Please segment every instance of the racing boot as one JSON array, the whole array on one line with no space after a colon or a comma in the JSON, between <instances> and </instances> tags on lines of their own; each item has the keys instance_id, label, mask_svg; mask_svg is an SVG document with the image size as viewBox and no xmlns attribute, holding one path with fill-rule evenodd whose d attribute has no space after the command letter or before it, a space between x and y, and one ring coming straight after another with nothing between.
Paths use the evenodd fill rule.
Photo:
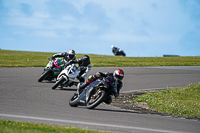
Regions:
<instances>
[{"instance_id":1,"label":"racing boot","mask_svg":"<svg viewBox=\"0 0 200 133\"><path fill-rule=\"evenodd\" d=\"M103 102L106 104L110 104L112 101L112 97L110 96L106 98Z\"/></svg>"},{"instance_id":2,"label":"racing boot","mask_svg":"<svg viewBox=\"0 0 200 133\"><path fill-rule=\"evenodd\" d=\"M86 82L84 84L83 82L79 84L77 88L77 92L79 95L83 92L84 88L88 86L90 84Z\"/></svg>"},{"instance_id":3,"label":"racing boot","mask_svg":"<svg viewBox=\"0 0 200 133\"><path fill-rule=\"evenodd\" d=\"M97 79L96 75L92 75L90 76L89 76L88 80L84 82L84 83L80 81L80 85L78 85L77 89L77 93L80 94L81 94L85 87L86 87L91 83ZM82 83L82 84L81 85L81 83Z\"/></svg>"}]
</instances>

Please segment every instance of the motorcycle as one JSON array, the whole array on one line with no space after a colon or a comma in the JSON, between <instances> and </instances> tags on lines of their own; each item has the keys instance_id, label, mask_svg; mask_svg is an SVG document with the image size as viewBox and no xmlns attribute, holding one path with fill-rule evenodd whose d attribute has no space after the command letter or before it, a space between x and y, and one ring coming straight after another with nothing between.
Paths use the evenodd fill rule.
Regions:
<instances>
[{"instance_id":1,"label":"motorcycle","mask_svg":"<svg viewBox=\"0 0 200 133\"><path fill-rule=\"evenodd\" d=\"M125 58L126 54L123 52L125 51L119 50L115 53L114 52L115 56L124 56Z\"/></svg>"},{"instance_id":2,"label":"motorcycle","mask_svg":"<svg viewBox=\"0 0 200 133\"><path fill-rule=\"evenodd\" d=\"M60 84L61 88L69 86L76 85L77 87L78 82L75 82L74 79L78 76L80 72L80 68L74 64L67 66L64 70L63 69L59 75L58 75L56 83L52 86L52 89L56 89Z\"/></svg>"},{"instance_id":3,"label":"motorcycle","mask_svg":"<svg viewBox=\"0 0 200 133\"><path fill-rule=\"evenodd\" d=\"M89 109L93 109L99 105L101 103L106 101L110 96L114 94L112 88L112 87L117 81L114 80L113 76L109 76L111 75L108 76L103 78L104 79L97 80L93 82L87 87L86 87L80 95L77 93L75 93L72 97L69 102L69 105L72 107L82 106L86 106Z\"/></svg>"},{"instance_id":4,"label":"motorcycle","mask_svg":"<svg viewBox=\"0 0 200 133\"><path fill-rule=\"evenodd\" d=\"M126 55L124 51L118 48L113 46L112 48L112 52L113 52L115 56L124 56L125 58Z\"/></svg>"},{"instance_id":5,"label":"motorcycle","mask_svg":"<svg viewBox=\"0 0 200 133\"><path fill-rule=\"evenodd\" d=\"M49 61L49 62L44 69L43 73L41 75L38 80L38 82L43 82L41 81L46 80L50 81L57 77L59 74L64 68L64 64L62 59L60 58L56 58L54 59Z\"/></svg>"}]
</instances>

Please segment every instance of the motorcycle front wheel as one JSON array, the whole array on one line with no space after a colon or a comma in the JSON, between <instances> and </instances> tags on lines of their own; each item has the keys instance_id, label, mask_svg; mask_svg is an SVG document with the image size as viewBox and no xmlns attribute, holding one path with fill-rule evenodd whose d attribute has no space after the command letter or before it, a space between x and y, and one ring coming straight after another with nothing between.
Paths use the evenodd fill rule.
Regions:
<instances>
[{"instance_id":1,"label":"motorcycle front wheel","mask_svg":"<svg viewBox=\"0 0 200 133\"><path fill-rule=\"evenodd\" d=\"M100 90L98 91L93 95L91 95L91 97L88 103L87 104L87 108L90 109L94 109L96 107L105 99L106 95L105 91L104 90Z\"/></svg>"},{"instance_id":2,"label":"motorcycle front wheel","mask_svg":"<svg viewBox=\"0 0 200 133\"><path fill-rule=\"evenodd\" d=\"M53 73L52 72L51 70L48 70L46 71L39 77L38 82L41 82Z\"/></svg>"},{"instance_id":3,"label":"motorcycle front wheel","mask_svg":"<svg viewBox=\"0 0 200 133\"><path fill-rule=\"evenodd\" d=\"M78 94L74 94L74 96L70 99L69 104L71 107L77 107L78 105L77 104Z\"/></svg>"},{"instance_id":4,"label":"motorcycle front wheel","mask_svg":"<svg viewBox=\"0 0 200 133\"><path fill-rule=\"evenodd\" d=\"M60 84L64 82L65 80L64 76L63 78L62 76L52 87L52 89L56 89L59 85Z\"/></svg>"}]
</instances>

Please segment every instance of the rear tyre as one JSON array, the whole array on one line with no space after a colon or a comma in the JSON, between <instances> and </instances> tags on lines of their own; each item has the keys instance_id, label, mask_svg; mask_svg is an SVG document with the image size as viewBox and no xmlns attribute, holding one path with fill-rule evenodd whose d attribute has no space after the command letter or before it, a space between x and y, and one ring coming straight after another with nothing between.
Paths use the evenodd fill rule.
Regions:
<instances>
[{"instance_id":1,"label":"rear tyre","mask_svg":"<svg viewBox=\"0 0 200 133\"><path fill-rule=\"evenodd\" d=\"M96 107L102 102L103 102L104 98L105 100L106 94L104 90L101 90L97 92L99 94L97 96L93 97L92 96L87 104L87 107L88 109L92 109Z\"/></svg>"},{"instance_id":2,"label":"rear tyre","mask_svg":"<svg viewBox=\"0 0 200 133\"><path fill-rule=\"evenodd\" d=\"M56 89L59 85L60 84L64 82L65 80L65 78L63 77L59 79L52 87L52 89Z\"/></svg>"},{"instance_id":3,"label":"rear tyre","mask_svg":"<svg viewBox=\"0 0 200 133\"><path fill-rule=\"evenodd\" d=\"M77 107L78 105L77 104L78 94L75 93L73 97L70 99L69 104L71 107Z\"/></svg>"},{"instance_id":4,"label":"rear tyre","mask_svg":"<svg viewBox=\"0 0 200 133\"><path fill-rule=\"evenodd\" d=\"M124 58L126 55L124 52L123 54Z\"/></svg>"},{"instance_id":5,"label":"rear tyre","mask_svg":"<svg viewBox=\"0 0 200 133\"><path fill-rule=\"evenodd\" d=\"M53 73L52 72L51 70L48 70L46 71L39 77L38 82L41 82Z\"/></svg>"}]
</instances>

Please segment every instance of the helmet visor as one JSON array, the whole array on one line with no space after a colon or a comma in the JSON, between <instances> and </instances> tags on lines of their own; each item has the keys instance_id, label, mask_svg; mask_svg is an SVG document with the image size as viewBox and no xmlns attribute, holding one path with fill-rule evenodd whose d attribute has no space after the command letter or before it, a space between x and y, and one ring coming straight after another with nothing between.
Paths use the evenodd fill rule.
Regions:
<instances>
[{"instance_id":1,"label":"helmet visor","mask_svg":"<svg viewBox=\"0 0 200 133\"><path fill-rule=\"evenodd\" d=\"M115 75L115 78L116 76L118 80L123 80L123 77L125 76Z\"/></svg>"},{"instance_id":2,"label":"helmet visor","mask_svg":"<svg viewBox=\"0 0 200 133\"><path fill-rule=\"evenodd\" d=\"M74 55L73 54L69 54L69 58L72 59L74 58Z\"/></svg>"}]
</instances>

